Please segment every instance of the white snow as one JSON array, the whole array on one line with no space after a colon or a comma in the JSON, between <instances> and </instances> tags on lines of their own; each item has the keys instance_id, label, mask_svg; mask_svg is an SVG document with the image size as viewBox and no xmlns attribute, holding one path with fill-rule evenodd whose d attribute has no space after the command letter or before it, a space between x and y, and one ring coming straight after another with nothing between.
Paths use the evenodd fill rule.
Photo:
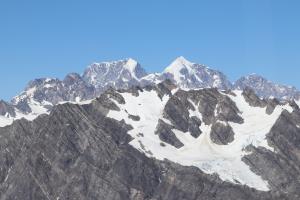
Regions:
<instances>
[{"instance_id":1,"label":"white snow","mask_svg":"<svg viewBox=\"0 0 300 200\"><path fill-rule=\"evenodd\" d=\"M41 114L47 113L49 111L43 106L52 105L50 102L44 101L41 103L38 102L32 99L31 99L29 103L29 107L31 108L32 112L29 114L32 116L36 116L33 119L37 116Z\"/></svg>"},{"instance_id":2,"label":"white snow","mask_svg":"<svg viewBox=\"0 0 300 200\"><path fill-rule=\"evenodd\" d=\"M35 105L33 104L28 105L30 106L33 112L28 114L24 114L18 110L16 110L16 116L14 117L9 116L5 117L6 116L0 116L0 127L4 127L10 125L16 120L23 118L24 118L31 121L35 119L35 118L41 114L46 113L48 113L46 109L40 106Z\"/></svg>"},{"instance_id":3,"label":"white snow","mask_svg":"<svg viewBox=\"0 0 300 200\"><path fill-rule=\"evenodd\" d=\"M45 83L44 88L51 88L56 86L52 84L51 84L46 84Z\"/></svg>"},{"instance_id":4,"label":"white snow","mask_svg":"<svg viewBox=\"0 0 300 200\"><path fill-rule=\"evenodd\" d=\"M74 100L76 101L62 101L57 104L64 104L68 103L82 105L90 104L94 99L89 99L91 100L83 100L81 101L82 100L79 101Z\"/></svg>"},{"instance_id":5,"label":"white snow","mask_svg":"<svg viewBox=\"0 0 300 200\"><path fill-rule=\"evenodd\" d=\"M213 83L213 87L219 88L218 87L222 84L222 81L218 75L213 75L213 79L214 79Z\"/></svg>"},{"instance_id":6,"label":"white snow","mask_svg":"<svg viewBox=\"0 0 300 200\"><path fill-rule=\"evenodd\" d=\"M0 116L0 127L3 127L8 125L12 123L13 119L13 118L10 117Z\"/></svg>"},{"instance_id":7,"label":"white snow","mask_svg":"<svg viewBox=\"0 0 300 200\"><path fill-rule=\"evenodd\" d=\"M124 68L128 70L135 79L139 79L135 76L135 69L138 63L134 59L130 58L128 58L126 64L125 63Z\"/></svg>"},{"instance_id":8,"label":"white snow","mask_svg":"<svg viewBox=\"0 0 300 200\"><path fill-rule=\"evenodd\" d=\"M177 58L164 70L163 74L169 74L173 75L173 79L181 88L186 89L198 89L208 87L215 87L219 88L221 87L224 80L220 76L217 71L212 70L208 67L201 64L193 63L185 59L185 58L181 56Z\"/></svg>"},{"instance_id":9,"label":"white snow","mask_svg":"<svg viewBox=\"0 0 300 200\"><path fill-rule=\"evenodd\" d=\"M31 99L28 104L32 111L31 113L27 114L22 113L20 110L16 109L15 108L16 115L15 117L7 116L0 116L0 127L3 127L12 124L14 120L18 120L19 119L24 118L31 121L35 119L37 117L42 114L47 114L50 112L43 106L52 105L50 102L44 101L41 103L38 102Z\"/></svg>"},{"instance_id":10,"label":"white snow","mask_svg":"<svg viewBox=\"0 0 300 200\"><path fill-rule=\"evenodd\" d=\"M295 101L298 106L300 107L300 100L296 100L298 101Z\"/></svg>"},{"instance_id":11,"label":"white snow","mask_svg":"<svg viewBox=\"0 0 300 200\"><path fill-rule=\"evenodd\" d=\"M76 96L78 97L75 98L75 102L80 102L81 101L81 97Z\"/></svg>"},{"instance_id":12,"label":"white snow","mask_svg":"<svg viewBox=\"0 0 300 200\"><path fill-rule=\"evenodd\" d=\"M52 104L50 102L44 101L40 103L32 99L31 99L28 104L32 111L31 113L27 114L22 113L22 112L17 109L15 109L16 115L15 117L12 117L8 115L8 114L4 116L0 116L0 127L2 127L7 126L12 124L14 120L18 120L19 119L24 118L31 121L35 119L37 117L42 114L49 114L48 108L47 110L45 107L46 106L52 106ZM77 96L75 103L74 101L70 101L60 102L59 104L69 103L82 105L89 104L95 99L80 101L82 100L78 97Z\"/></svg>"},{"instance_id":13,"label":"white snow","mask_svg":"<svg viewBox=\"0 0 300 200\"><path fill-rule=\"evenodd\" d=\"M50 78L46 78L45 81L46 83L52 81L54 79Z\"/></svg>"},{"instance_id":14,"label":"white snow","mask_svg":"<svg viewBox=\"0 0 300 200\"><path fill-rule=\"evenodd\" d=\"M153 74L149 74L141 78L140 80L143 81L143 80L148 81L155 84L158 84L162 81L158 79L160 78L159 77L162 75L159 73L151 73Z\"/></svg>"},{"instance_id":15,"label":"white snow","mask_svg":"<svg viewBox=\"0 0 300 200\"><path fill-rule=\"evenodd\" d=\"M127 93L121 93L126 102L125 105L119 104L121 111L110 111L107 116L120 120L124 119L126 123L130 124L135 128L128 133L135 139L129 143L134 147L145 154L150 157L154 157L161 160L168 159L174 162L187 166L195 166L209 174L217 173L222 180L240 184L244 184L262 191L268 191L269 189L267 182L250 170L249 166L241 160L244 155L249 154L244 148L251 144L257 147L264 147L271 151L275 151L268 144L265 138L267 134L283 110L287 109L290 113L292 109L290 106L277 106L271 115L267 115L264 108L251 107L244 99L240 91L235 91L236 97L228 95L236 104L238 108L242 111L241 115L245 121L243 124L229 123L232 127L235 133L233 142L227 145L218 145L212 142L210 138L211 125L201 124L202 134L196 139L188 133L184 133L173 128L173 131L177 137L184 145L182 148L178 149L168 144L164 147L160 145L161 141L158 136L154 134L158 120L161 119L170 125L171 121L162 118L162 112L168 100L167 95L161 101L153 90L149 92L144 91L139 93L138 98ZM197 111L189 110L190 116L196 116L202 120L202 115ZM140 121L134 121L128 118L128 114L137 115L141 117ZM191 101L196 108L197 106ZM140 134L144 134L143 138Z\"/></svg>"},{"instance_id":16,"label":"white snow","mask_svg":"<svg viewBox=\"0 0 300 200\"><path fill-rule=\"evenodd\" d=\"M182 78L184 78L185 77L181 74L181 70L185 68L190 73L188 74L192 74L194 73L194 69L193 71L192 67L194 63L192 63L184 58L185 57L179 56L181 57L176 58L169 66L165 68L164 73L169 73L173 75L174 76L174 80L178 83L180 83Z\"/></svg>"},{"instance_id":17,"label":"white snow","mask_svg":"<svg viewBox=\"0 0 300 200\"><path fill-rule=\"evenodd\" d=\"M28 97L33 97L34 94L36 90L36 87L31 87L33 88L30 88L25 91L24 91L19 95L14 97L13 100L15 104L16 104L24 99L26 99Z\"/></svg>"},{"instance_id":18,"label":"white snow","mask_svg":"<svg viewBox=\"0 0 300 200\"><path fill-rule=\"evenodd\" d=\"M164 106L167 102L169 97L165 95L161 101L156 92L152 90L153 91L149 91L139 92L138 98L129 93L121 93L125 100L125 105L121 104L117 105L120 107L121 111L110 111L107 116L115 119L120 120L124 119L126 123L130 124L135 128L128 132L135 139L130 142L132 146L145 153L149 156L153 156L160 159L168 158L171 152L175 152L176 148L170 145L163 148L160 145L161 141L155 133L155 131L158 121L161 117ZM128 114L137 115L140 117L140 121L134 121L128 118ZM140 136L141 132L144 136Z\"/></svg>"}]
</instances>

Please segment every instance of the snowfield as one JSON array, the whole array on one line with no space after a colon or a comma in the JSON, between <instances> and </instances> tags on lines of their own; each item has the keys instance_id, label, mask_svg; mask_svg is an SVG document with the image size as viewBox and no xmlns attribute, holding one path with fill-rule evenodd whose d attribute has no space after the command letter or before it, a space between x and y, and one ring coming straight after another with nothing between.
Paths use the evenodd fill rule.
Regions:
<instances>
[{"instance_id":1,"label":"snowfield","mask_svg":"<svg viewBox=\"0 0 300 200\"><path fill-rule=\"evenodd\" d=\"M293 109L289 106L277 106L271 115L266 114L265 109L267 108L252 107L245 101L241 91L234 91L236 96L228 95L236 104L239 109L242 113L241 116L244 120L244 124L229 123L235 133L234 137L234 141L226 145L219 145L212 142L210 138L211 125L206 125L202 123L201 128L202 134L196 139L190 135L175 129L173 131L178 139L185 145L178 149L171 145L165 143L164 147L159 144L163 143L155 133L159 118L160 119L170 124L169 120L163 119L162 114L164 107L170 97L164 96L162 100L157 96L156 91L145 91L139 93L138 97L134 96L129 93L120 93L125 99L126 104L116 104L120 107L121 111L110 111L107 116L119 120L124 119L126 123L131 125L135 128L128 132L134 139L129 143L135 148L149 156L162 160L167 159L185 166L195 166L209 174L217 173L222 180L238 184L244 184L262 191L268 191L269 189L267 182L250 170L249 166L241 160L243 156L249 153L244 148L251 144L256 147L263 147L271 151L275 151L268 144L266 140L266 135L274 124L283 110L287 109L290 113ZM197 111L190 111L190 116L196 116L200 119L202 119L201 113ZM130 115L136 115L140 117L140 121L134 121L127 116Z\"/></svg>"}]
</instances>

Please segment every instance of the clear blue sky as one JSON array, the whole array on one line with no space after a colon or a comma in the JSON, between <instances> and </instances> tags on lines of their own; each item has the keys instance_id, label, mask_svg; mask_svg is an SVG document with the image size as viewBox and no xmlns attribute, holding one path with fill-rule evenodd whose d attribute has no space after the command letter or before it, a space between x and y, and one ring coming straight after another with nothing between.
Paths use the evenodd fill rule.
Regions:
<instances>
[{"instance_id":1,"label":"clear blue sky","mask_svg":"<svg viewBox=\"0 0 300 200\"><path fill-rule=\"evenodd\" d=\"M149 72L160 71L176 57L182 55L191 61L201 63L222 71L232 80L236 80L240 76L255 72L280 83L290 84L300 88L300 1L294 0L217 0L122 0L53 0L49 1L33 0L0 0L0 67L1 71L0 86L0 97L7 100L22 90L29 80L40 77L55 77L62 78L69 72L75 72L82 73L85 67L92 62L120 59L130 57L137 59Z\"/></svg>"}]
</instances>

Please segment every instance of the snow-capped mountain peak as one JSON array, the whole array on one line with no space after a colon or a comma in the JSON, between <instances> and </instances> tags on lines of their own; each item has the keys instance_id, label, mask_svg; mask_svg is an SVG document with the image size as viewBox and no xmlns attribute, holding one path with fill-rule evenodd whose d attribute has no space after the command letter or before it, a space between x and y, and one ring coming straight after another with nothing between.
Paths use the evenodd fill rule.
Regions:
<instances>
[{"instance_id":1,"label":"snow-capped mountain peak","mask_svg":"<svg viewBox=\"0 0 300 200\"><path fill-rule=\"evenodd\" d=\"M177 58L169 65L169 66L165 68L164 72L174 73L178 72L183 68L185 68L191 70L191 66L192 67L194 63L191 62L186 59L182 56L181 56Z\"/></svg>"},{"instance_id":2,"label":"snow-capped mountain peak","mask_svg":"<svg viewBox=\"0 0 300 200\"><path fill-rule=\"evenodd\" d=\"M131 58L128 58L124 61L126 61L126 65L125 63L124 68L132 72L133 74L135 70L138 64L139 63L135 60Z\"/></svg>"},{"instance_id":3,"label":"snow-capped mountain peak","mask_svg":"<svg viewBox=\"0 0 300 200\"><path fill-rule=\"evenodd\" d=\"M195 64L187 60L182 56L181 56L177 58L169 65L169 66L165 68L164 73L168 73L173 75L173 77L176 82L180 82L184 77L186 75L193 75L194 73L194 71L192 67Z\"/></svg>"},{"instance_id":4,"label":"snow-capped mountain peak","mask_svg":"<svg viewBox=\"0 0 300 200\"><path fill-rule=\"evenodd\" d=\"M172 80L182 88L187 88L191 89L202 88L215 87L221 89L231 89L231 84L229 80L227 80L226 76L219 71L213 70L201 64L194 63L189 61L181 56L177 58L164 70L163 75L164 77Z\"/></svg>"}]
</instances>

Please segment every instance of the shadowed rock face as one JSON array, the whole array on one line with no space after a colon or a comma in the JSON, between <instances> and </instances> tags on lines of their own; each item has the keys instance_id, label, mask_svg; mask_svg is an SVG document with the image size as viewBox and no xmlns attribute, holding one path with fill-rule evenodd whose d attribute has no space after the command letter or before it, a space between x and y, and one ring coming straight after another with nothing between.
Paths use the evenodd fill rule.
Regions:
<instances>
[{"instance_id":1,"label":"shadowed rock face","mask_svg":"<svg viewBox=\"0 0 300 200\"><path fill-rule=\"evenodd\" d=\"M11 116L11 117L15 117L16 115L15 111L13 106L9 104L2 100L0 100L0 116L3 116L7 114Z\"/></svg>"},{"instance_id":2,"label":"shadowed rock face","mask_svg":"<svg viewBox=\"0 0 300 200\"><path fill-rule=\"evenodd\" d=\"M53 199L130 199L137 200L141 199L162 200L184 199L189 200L227 200L236 199L251 200L261 199L280 200L299 199L299 166L300 161L299 138L299 130L297 126L300 122L299 109L292 113L284 112L277 121L268 135L268 142L275 149L277 153L261 148L248 147L252 154L243 157L244 161L257 173L271 184L271 192L261 192L246 186L224 182L216 175L208 175L195 167L185 167L166 160L162 161L147 157L128 143L133 140L127 132L133 128L123 120L119 121L107 117L108 110L121 110L116 103L123 105L125 101L121 94L113 90L109 90L92 102L85 105L66 104L55 106L50 115L42 115L33 121L17 120L12 125L0 129L0 199L46 200ZM216 126L219 119L243 123L243 119L239 115L239 111L231 100L214 89L208 89L199 91L179 91L170 98L165 107L164 114L173 125L160 121L157 135L163 134L165 142L180 147L180 145L169 131L174 128L191 133L196 139L201 134L201 130L197 130L202 122ZM221 132L216 132L216 143L225 144L232 140L232 135L227 127L221 126ZM196 117L190 115L189 111L198 109L203 116L203 121ZM170 95L170 90L163 90L158 87L154 87L158 95ZM179 119L184 123L177 123L180 111L185 115ZM226 134L219 135L225 129ZM166 134L161 132L166 129Z\"/></svg>"},{"instance_id":3,"label":"shadowed rock face","mask_svg":"<svg viewBox=\"0 0 300 200\"><path fill-rule=\"evenodd\" d=\"M251 88L247 87L243 90L242 96L243 95L246 101L250 106L257 107L265 107L266 105L266 104L265 100L261 100L255 93Z\"/></svg>"},{"instance_id":4,"label":"shadowed rock face","mask_svg":"<svg viewBox=\"0 0 300 200\"><path fill-rule=\"evenodd\" d=\"M243 90L242 96L243 95L246 101L250 106L255 107L259 107L263 108L266 107L266 113L270 115L271 114L272 114L274 110L277 105L282 105L282 103L280 103L278 99L274 98L268 99L263 99L259 98L251 88L247 87ZM290 101L290 105L296 109L297 109L298 106L297 105L294 101Z\"/></svg>"},{"instance_id":5,"label":"shadowed rock face","mask_svg":"<svg viewBox=\"0 0 300 200\"><path fill-rule=\"evenodd\" d=\"M17 109L26 114L30 113L31 111L32 113L32 110L28 104L28 102L24 99L25 100L20 100L15 106Z\"/></svg>"},{"instance_id":6,"label":"shadowed rock face","mask_svg":"<svg viewBox=\"0 0 300 200\"><path fill-rule=\"evenodd\" d=\"M253 170L269 181L269 184L277 191L287 193L296 193L296 197L300 199L300 181L299 183L300 175L300 131L299 127L300 121L300 114L299 110L295 110L291 113L285 111L283 112L267 136L268 142L274 149L276 153L273 153L262 148L258 148L252 147L248 150L253 153L249 155L244 158L245 162L249 164Z\"/></svg>"},{"instance_id":7,"label":"shadowed rock face","mask_svg":"<svg viewBox=\"0 0 300 200\"><path fill-rule=\"evenodd\" d=\"M171 96L164 109L163 116L171 122L174 128L179 130L185 133L188 132L195 138L199 137L202 132L200 129L201 123L204 123L208 125L212 124L212 137L217 144L227 144L233 140L234 133L229 125L225 126L218 122L218 120L228 122L243 123L243 119L240 117L239 112L240 112L233 101L228 97L219 93L219 91L215 89L203 89L201 90L194 90L188 91L178 90L175 94ZM194 112L199 111L202 115L202 121L196 116L191 116L190 111ZM176 137L175 134L172 138ZM172 134L168 134L169 136Z\"/></svg>"},{"instance_id":8,"label":"shadowed rock face","mask_svg":"<svg viewBox=\"0 0 300 200\"><path fill-rule=\"evenodd\" d=\"M276 99L270 99L266 100L267 104L266 113L270 115L271 114L272 114L274 110L277 105L280 105L280 102ZM297 107L297 104L296 105Z\"/></svg>"},{"instance_id":9,"label":"shadowed rock face","mask_svg":"<svg viewBox=\"0 0 300 200\"><path fill-rule=\"evenodd\" d=\"M194 116L192 116L191 118L190 116L189 125L189 131L194 138L195 138L199 137L202 132L199 127L200 127L202 122L201 121L198 117Z\"/></svg>"},{"instance_id":10,"label":"shadowed rock face","mask_svg":"<svg viewBox=\"0 0 300 200\"><path fill-rule=\"evenodd\" d=\"M173 147L179 148L184 146L181 141L177 138L175 134L173 133L172 128L174 128L173 126L165 123L164 121L160 120L159 120L156 131L156 134L158 134L161 141L162 141L169 144L175 146Z\"/></svg>"},{"instance_id":11,"label":"shadowed rock face","mask_svg":"<svg viewBox=\"0 0 300 200\"><path fill-rule=\"evenodd\" d=\"M217 144L222 145L226 145L234 140L234 133L231 127L228 125L227 124L225 125L221 123L217 122L218 123L213 124L212 129L210 135L212 141Z\"/></svg>"}]
</instances>

